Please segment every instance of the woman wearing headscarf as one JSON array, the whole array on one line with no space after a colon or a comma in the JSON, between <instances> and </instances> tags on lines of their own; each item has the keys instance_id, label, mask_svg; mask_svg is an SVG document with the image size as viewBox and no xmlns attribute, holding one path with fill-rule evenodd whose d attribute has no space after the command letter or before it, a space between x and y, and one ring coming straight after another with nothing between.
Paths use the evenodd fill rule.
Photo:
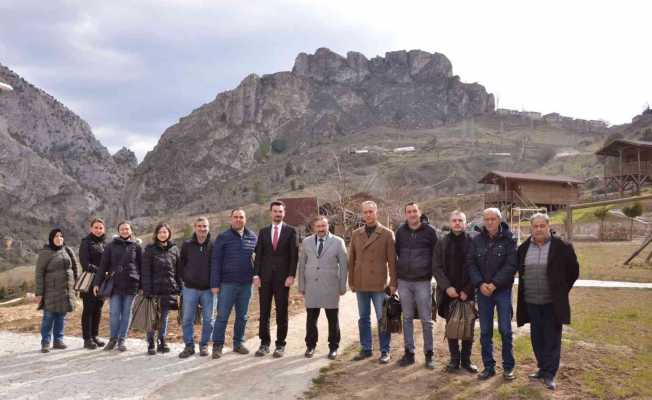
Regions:
<instances>
[{"instance_id":1,"label":"woman wearing headscarf","mask_svg":"<svg viewBox=\"0 0 652 400\"><path fill-rule=\"evenodd\" d=\"M49 233L48 242L39 252L35 272L36 289L35 293L39 302L39 309L43 309L43 316L41 324L41 351L45 353L49 352L52 337L54 338L53 349L64 349L68 346L63 343L65 314L75 309L76 301L76 293L74 289L74 285L79 273L78 263L72 251L64 245L64 238L62 229L54 229Z\"/></svg>"},{"instance_id":2,"label":"woman wearing headscarf","mask_svg":"<svg viewBox=\"0 0 652 400\"><path fill-rule=\"evenodd\" d=\"M167 333L168 317L171 303L176 302L176 297L181 289L181 283L178 271L178 264L180 257L180 252L177 246L172 241L172 231L169 225L163 222L155 227L153 238L153 243L148 245L144 250L142 269L142 288L144 296L156 297L160 306L160 321L158 329L158 339L155 348L155 330L147 332L148 348L148 355L154 355L158 352L165 353L170 351L165 339Z\"/></svg>"},{"instance_id":3,"label":"woman wearing headscarf","mask_svg":"<svg viewBox=\"0 0 652 400\"><path fill-rule=\"evenodd\" d=\"M79 250L79 258L83 271L97 273L104 250L105 242L105 224L103 220L99 218L94 218L90 224L90 233L82 239ZM84 341L84 348L89 349L95 349L98 347L103 347L105 343L99 339L98 335L102 309L104 303L102 298L95 295L92 290L86 293L81 293L81 297L83 301L82 322L82 334Z\"/></svg>"},{"instance_id":4,"label":"woman wearing headscarf","mask_svg":"<svg viewBox=\"0 0 652 400\"><path fill-rule=\"evenodd\" d=\"M133 301L140 288L142 250L140 244L140 240L136 239L133 233L132 226L128 220L118 223L119 236L106 246L93 285L94 294L98 295L101 284L106 279L113 279L113 288L110 294L110 326L111 338L103 350L110 351L117 347L120 352L127 350L125 343L130 321Z\"/></svg>"}]
</instances>

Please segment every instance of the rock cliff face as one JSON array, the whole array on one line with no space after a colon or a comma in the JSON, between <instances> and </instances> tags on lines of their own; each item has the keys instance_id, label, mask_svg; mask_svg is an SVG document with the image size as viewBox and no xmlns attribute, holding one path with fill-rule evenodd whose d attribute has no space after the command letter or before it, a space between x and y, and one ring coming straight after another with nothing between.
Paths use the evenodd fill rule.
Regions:
<instances>
[{"instance_id":1,"label":"rock cliff face","mask_svg":"<svg viewBox=\"0 0 652 400\"><path fill-rule=\"evenodd\" d=\"M251 75L245 78L237 88L219 94L215 100L197 109L166 130L154 150L149 153L130 178L125 191L125 202L129 216L154 215L182 209L197 211L188 206L207 196L219 198L222 194L220 187L236 176L250 172L260 166L270 152L280 150L299 154L320 141L348 135L373 127L388 127L406 129L424 129L442 126L494 111L494 98L482 85L462 83L458 76L453 75L451 62L443 55L416 50L388 52L385 56L368 59L360 53L350 52L344 57L322 47L313 54L298 54L292 71L261 76Z\"/></svg>"},{"instance_id":2,"label":"rock cliff face","mask_svg":"<svg viewBox=\"0 0 652 400\"><path fill-rule=\"evenodd\" d=\"M23 241L42 241L48 238L42 236L49 226L60 226L67 230L67 235L70 239L81 236L85 228L85 222L92 214L99 214L112 221L121 211L119 203L128 173L126 169L119 168L107 150L93 135L87 123L48 94L30 84L7 68L0 64L0 80L13 86L14 91L0 93L0 207L2 211L0 219L0 236L7 235Z\"/></svg>"}]
</instances>

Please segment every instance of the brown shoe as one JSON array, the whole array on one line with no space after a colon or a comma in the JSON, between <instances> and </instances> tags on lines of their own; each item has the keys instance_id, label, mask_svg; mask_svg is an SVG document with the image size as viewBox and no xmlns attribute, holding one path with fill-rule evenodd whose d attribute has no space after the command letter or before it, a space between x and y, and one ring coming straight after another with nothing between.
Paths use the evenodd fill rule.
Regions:
<instances>
[{"instance_id":1,"label":"brown shoe","mask_svg":"<svg viewBox=\"0 0 652 400\"><path fill-rule=\"evenodd\" d=\"M68 347L61 341L54 341L53 345L53 349L65 349Z\"/></svg>"}]
</instances>

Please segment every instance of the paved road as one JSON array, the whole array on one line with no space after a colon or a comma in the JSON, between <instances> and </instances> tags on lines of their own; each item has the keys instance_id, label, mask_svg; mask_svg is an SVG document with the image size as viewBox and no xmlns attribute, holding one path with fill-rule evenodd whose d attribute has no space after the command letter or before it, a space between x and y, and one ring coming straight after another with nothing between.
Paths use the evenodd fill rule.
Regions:
<instances>
[{"instance_id":1,"label":"paved road","mask_svg":"<svg viewBox=\"0 0 652 400\"><path fill-rule=\"evenodd\" d=\"M189 399L294 399L308 389L321 368L328 365L326 336L327 328L325 314L320 317L320 339L315 359L304 358L305 312L293 317L290 321L286 356L281 359L257 358L252 355L243 356L229 352L222 359L213 360L208 357L193 357L183 360L177 357L183 345L172 345L172 352L166 355L146 356L146 344L141 340L128 340L129 351L125 353L83 350L81 338L66 338L69 349L42 354L38 351L40 339L37 335L0 332L0 399ZM349 293L342 298L340 310L342 336L341 349L345 348L358 339L357 328L357 309L354 293ZM245 345L254 351L260 342L255 338L247 341Z\"/></svg>"},{"instance_id":2,"label":"paved road","mask_svg":"<svg viewBox=\"0 0 652 400\"><path fill-rule=\"evenodd\" d=\"M619 281L612 281L590 280L586 280L580 279L575 282L574 287L599 288L620 288L643 289L652 289L652 283L625 282ZM514 283L518 284L518 279L516 279Z\"/></svg>"}]
</instances>

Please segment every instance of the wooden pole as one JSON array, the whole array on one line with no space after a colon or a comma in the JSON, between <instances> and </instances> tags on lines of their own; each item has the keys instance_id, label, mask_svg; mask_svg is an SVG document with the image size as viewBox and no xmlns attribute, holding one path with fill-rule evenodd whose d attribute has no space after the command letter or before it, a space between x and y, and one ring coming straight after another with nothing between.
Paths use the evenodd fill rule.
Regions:
<instances>
[{"instance_id":1,"label":"wooden pole","mask_svg":"<svg viewBox=\"0 0 652 400\"><path fill-rule=\"evenodd\" d=\"M640 248L635 251L624 263L624 265L628 265L631 260L632 260L649 245L652 241L652 235L651 235L646 238L646 239L640 247ZM648 256L649 260L650 256Z\"/></svg>"},{"instance_id":2,"label":"wooden pole","mask_svg":"<svg viewBox=\"0 0 652 400\"><path fill-rule=\"evenodd\" d=\"M573 228L572 213L573 209L571 206L567 206L566 209L566 219L565 223L566 235L567 240L570 241L572 240L573 232Z\"/></svg>"}]
</instances>

